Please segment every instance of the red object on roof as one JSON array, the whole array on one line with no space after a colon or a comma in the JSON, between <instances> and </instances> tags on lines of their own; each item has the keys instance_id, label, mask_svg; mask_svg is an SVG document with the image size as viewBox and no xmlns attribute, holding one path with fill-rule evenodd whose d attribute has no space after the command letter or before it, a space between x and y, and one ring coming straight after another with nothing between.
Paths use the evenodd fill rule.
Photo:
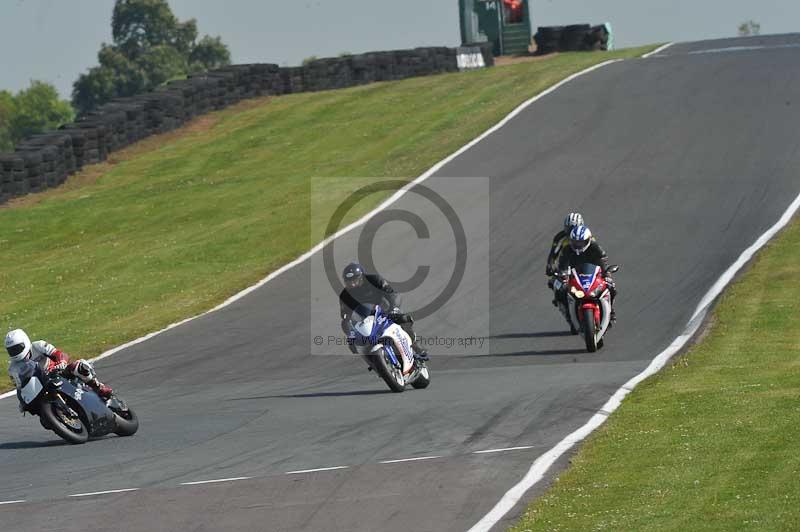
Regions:
<instances>
[{"instance_id":1,"label":"red object on roof","mask_svg":"<svg viewBox=\"0 0 800 532\"><path fill-rule=\"evenodd\" d=\"M523 0L503 0L504 5L505 5L509 12L508 15L508 22L513 23L522 22L523 16Z\"/></svg>"}]
</instances>

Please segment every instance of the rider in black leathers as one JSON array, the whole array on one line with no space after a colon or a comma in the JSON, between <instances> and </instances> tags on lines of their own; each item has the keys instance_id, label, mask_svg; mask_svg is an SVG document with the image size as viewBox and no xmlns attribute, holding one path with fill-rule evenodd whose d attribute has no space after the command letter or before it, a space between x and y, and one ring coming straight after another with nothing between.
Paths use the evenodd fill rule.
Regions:
<instances>
[{"instance_id":1,"label":"rider in black leathers","mask_svg":"<svg viewBox=\"0 0 800 532\"><path fill-rule=\"evenodd\" d=\"M550 250L547 257L545 275L549 278L555 274L559 258L564 250L569 247L569 236L572 229L577 226L581 225L585 225L583 216L579 213L575 212L571 212L565 217L564 222L563 229L558 232L553 238Z\"/></svg>"},{"instance_id":2,"label":"rider in black leathers","mask_svg":"<svg viewBox=\"0 0 800 532\"><path fill-rule=\"evenodd\" d=\"M604 272L608 269L609 263L606 251L597 243L588 227L584 226L579 226L574 228L570 234L569 244L560 255L557 270L560 277L565 278L568 274L570 268L576 268L582 264L589 263L599 265ZM617 292L615 283L610 274L605 273L605 279L611 295L611 312L610 316L611 324L616 323L616 316L614 302ZM562 302L566 304L566 292L565 287L555 296Z\"/></svg>"},{"instance_id":3,"label":"rider in black leathers","mask_svg":"<svg viewBox=\"0 0 800 532\"><path fill-rule=\"evenodd\" d=\"M414 321L412 315L401 312L399 306L399 295L383 277L378 274L366 274L359 263L351 263L345 269L343 273L344 288L339 295L340 309L340 315L342 319L342 329L347 335L349 331L351 313L360 305L365 304L380 305L386 309L389 319L400 326L408 333L412 340L412 347L417 358L423 361L428 360L428 352L418 344L413 328Z\"/></svg>"}]
</instances>

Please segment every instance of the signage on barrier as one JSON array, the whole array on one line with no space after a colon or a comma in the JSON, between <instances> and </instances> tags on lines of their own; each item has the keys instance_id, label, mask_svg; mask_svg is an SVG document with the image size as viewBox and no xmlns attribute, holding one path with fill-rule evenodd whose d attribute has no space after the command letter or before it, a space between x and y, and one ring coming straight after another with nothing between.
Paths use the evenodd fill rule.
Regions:
<instances>
[{"instance_id":1,"label":"signage on barrier","mask_svg":"<svg viewBox=\"0 0 800 532\"><path fill-rule=\"evenodd\" d=\"M478 47L462 47L458 49L457 59L457 63L459 70L468 70L481 68L485 68L486 66L481 49Z\"/></svg>"}]
</instances>

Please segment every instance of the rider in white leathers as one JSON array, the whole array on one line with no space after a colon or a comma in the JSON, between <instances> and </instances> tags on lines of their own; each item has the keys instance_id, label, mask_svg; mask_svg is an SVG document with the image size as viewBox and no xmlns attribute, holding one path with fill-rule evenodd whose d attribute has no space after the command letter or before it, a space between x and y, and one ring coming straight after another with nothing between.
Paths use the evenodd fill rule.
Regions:
<instances>
[{"instance_id":1,"label":"rider in white leathers","mask_svg":"<svg viewBox=\"0 0 800 532\"><path fill-rule=\"evenodd\" d=\"M8 373L16 385L18 400L20 396L20 390L23 385L20 376L31 360L47 373L54 372L60 372L68 377L76 377L91 387L103 399L109 399L113 393L112 389L98 380L91 364L82 359L71 361L68 355L49 343L42 340L31 342L27 334L21 329L16 329L9 332L5 338L5 346L10 358ZM24 411L24 404L20 399L20 411Z\"/></svg>"}]
</instances>

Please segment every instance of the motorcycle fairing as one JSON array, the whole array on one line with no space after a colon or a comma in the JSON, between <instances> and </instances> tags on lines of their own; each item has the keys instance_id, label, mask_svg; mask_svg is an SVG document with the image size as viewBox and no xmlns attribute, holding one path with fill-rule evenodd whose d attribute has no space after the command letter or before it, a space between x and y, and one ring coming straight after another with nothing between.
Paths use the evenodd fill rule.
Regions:
<instances>
[{"instance_id":1,"label":"motorcycle fairing","mask_svg":"<svg viewBox=\"0 0 800 532\"><path fill-rule=\"evenodd\" d=\"M36 399L43 389L43 385L37 376L31 376L25 386L20 389L20 395L25 404L29 405Z\"/></svg>"},{"instance_id":2,"label":"motorcycle fairing","mask_svg":"<svg viewBox=\"0 0 800 532\"><path fill-rule=\"evenodd\" d=\"M87 430L90 435L94 437L105 435L111 433L116 427L116 423L114 414L108 407L105 401L98 396L93 390L81 384L77 385L66 379L62 379L58 384L58 388L61 394L71 398L79 403L85 414L84 422L87 424Z\"/></svg>"},{"instance_id":3,"label":"motorcycle fairing","mask_svg":"<svg viewBox=\"0 0 800 532\"><path fill-rule=\"evenodd\" d=\"M414 354L412 349L410 336L397 324L391 323L384 331L378 340L384 345L394 364L399 367L402 367L403 374L408 374L414 369ZM397 354L399 354L402 364L398 359Z\"/></svg>"}]
</instances>

